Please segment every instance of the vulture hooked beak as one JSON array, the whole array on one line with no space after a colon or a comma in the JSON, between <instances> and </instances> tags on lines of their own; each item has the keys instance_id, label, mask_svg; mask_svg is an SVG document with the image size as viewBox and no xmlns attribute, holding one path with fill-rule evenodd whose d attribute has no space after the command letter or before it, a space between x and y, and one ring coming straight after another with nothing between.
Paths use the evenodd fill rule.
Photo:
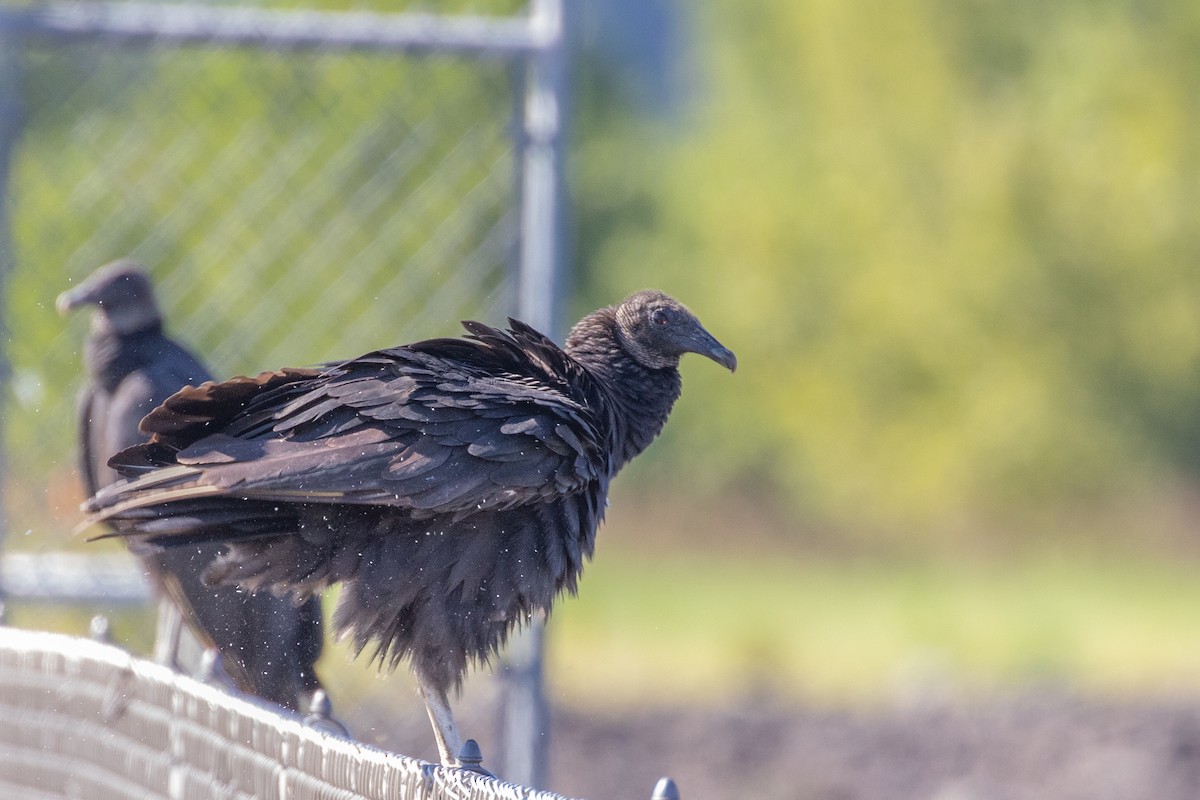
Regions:
<instances>
[{"instance_id":1,"label":"vulture hooked beak","mask_svg":"<svg viewBox=\"0 0 1200 800\"><path fill-rule=\"evenodd\" d=\"M698 327L695 338L695 342L688 348L688 352L692 352L706 357L723 366L732 372L736 372L737 364L736 355L722 344L702 327Z\"/></svg>"},{"instance_id":2,"label":"vulture hooked beak","mask_svg":"<svg viewBox=\"0 0 1200 800\"><path fill-rule=\"evenodd\" d=\"M77 309L84 306L96 304L96 299L87 283L83 283L58 295L55 305L57 311L61 316L66 316Z\"/></svg>"}]
</instances>

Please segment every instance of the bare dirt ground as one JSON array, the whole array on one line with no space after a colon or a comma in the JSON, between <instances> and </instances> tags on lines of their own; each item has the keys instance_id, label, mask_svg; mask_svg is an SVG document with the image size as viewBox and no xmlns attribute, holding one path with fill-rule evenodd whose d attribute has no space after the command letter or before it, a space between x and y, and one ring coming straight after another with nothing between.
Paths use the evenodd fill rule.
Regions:
<instances>
[{"instance_id":1,"label":"bare dirt ground","mask_svg":"<svg viewBox=\"0 0 1200 800\"><path fill-rule=\"evenodd\" d=\"M800 800L1192 800L1200 799L1200 696L1139 701L1086 699L1064 689L1040 688L980 699L926 701L869 710L817 710L760 699L738 710L644 708L635 712L603 715L556 709L548 789L589 800L643 800L662 774L676 778L683 800L741 798ZM390 731L386 744L424 749L429 735L419 716Z\"/></svg>"},{"instance_id":2,"label":"bare dirt ground","mask_svg":"<svg viewBox=\"0 0 1200 800\"><path fill-rule=\"evenodd\" d=\"M1088 701L1063 692L1043 690L966 703L926 705L861 712L772 708L766 703L740 711L666 711L606 722L559 712L551 780L557 790L597 800L634 797L664 772L676 778L684 800L746 797L827 800L1026 800L1179 800L1200 798L1200 699L1141 703Z\"/></svg>"}]
</instances>

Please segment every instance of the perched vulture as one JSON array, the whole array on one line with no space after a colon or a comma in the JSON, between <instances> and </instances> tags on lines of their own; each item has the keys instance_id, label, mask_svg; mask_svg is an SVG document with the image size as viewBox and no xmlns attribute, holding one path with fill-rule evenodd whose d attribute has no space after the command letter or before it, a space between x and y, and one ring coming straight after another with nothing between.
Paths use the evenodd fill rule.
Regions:
<instances>
[{"instance_id":1,"label":"perched vulture","mask_svg":"<svg viewBox=\"0 0 1200 800\"><path fill-rule=\"evenodd\" d=\"M140 266L124 259L100 268L81 284L59 296L56 306L65 314L84 306L94 306L90 332L83 347L87 381L81 395L79 422L79 468L89 496L119 478L106 462L117 452L148 439L139 430L140 419L179 389L212 379L195 356L163 333L163 324L150 281ZM313 667L322 650L321 610L316 597L298 606L289 598L246 592L235 586L206 586L201 577L206 566L226 549L215 539L167 549L130 543L160 590L173 604L176 629L180 613L203 644L219 649L225 670L240 689L294 710L306 710L313 692L321 687ZM173 661L178 654L170 652L165 655Z\"/></svg>"},{"instance_id":2,"label":"perched vulture","mask_svg":"<svg viewBox=\"0 0 1200 800\"><path fill-rule=\"evenodd\" d=\"M231 547L209 570L208 579L257 589L271 585L305 597L339 581L343 585L333 625L361 651L370 644L381 667L409 660L430 715L443 764L455 765L461 744L446 698L472 662L483 663L501 647L510 631L536 611L547 611L561 590L573 592L604 513L609 484L622 466L645 449L661 430L682 388L678 364L683 353L699 353L734 371L736 357L707 332L685 306L659 291L644 291L586 316L571 331L564 350L523 322L511 320L508 332L468 321L466 338L427 340L312 369L288 369L185 388L152 412L142 424L152 439L111 459L126 480L99 491L85 506L91 521L114 525L117 534L160 545L220 541Z\"/></svg>"}]
</instances>

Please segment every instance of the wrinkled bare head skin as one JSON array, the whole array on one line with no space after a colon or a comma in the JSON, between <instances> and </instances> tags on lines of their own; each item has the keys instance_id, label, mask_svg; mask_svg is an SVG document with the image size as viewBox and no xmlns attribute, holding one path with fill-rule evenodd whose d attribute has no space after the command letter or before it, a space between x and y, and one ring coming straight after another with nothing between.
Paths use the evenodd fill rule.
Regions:
<instances>
[{"instance_id":1,"label":"wrinkled bare head skin","mask_svg":"<svg viewBox=\"0 0 1200 800\"><path fill-rule=\"evenodd\" d=\"M642 365L654 369L675 368L684 353L695 353L711 359L732 371L736 371L737 361L735 355L709 334L686 306L668 295L656 290L644 290L631 295L617 307L616 312L622 343L627 351Z\"/></svg>"}]
</instances>

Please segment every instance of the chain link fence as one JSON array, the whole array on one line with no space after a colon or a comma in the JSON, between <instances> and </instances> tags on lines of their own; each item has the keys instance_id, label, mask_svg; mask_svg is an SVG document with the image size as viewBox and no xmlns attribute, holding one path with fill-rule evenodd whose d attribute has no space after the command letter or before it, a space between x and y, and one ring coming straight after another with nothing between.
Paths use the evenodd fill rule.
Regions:
<instances>
[{"instance_id":1,"label":"chain link fence","mask_svg":"<svg viewBox=\"0 0 1200 800\"><path fill-rule=\"evenodd\" d=\"M525 148L526 54L533 43L514 41L507 26L490 33L480 24L471 39L445 43L450 28L418 15L407 30L394 27L394 16L270 12L185 6L82 6L5 8L6 104L15 111L9 146L10 245L4 312L12 398L5 412L9 530L56 537L77 518L71 463L73 405L84 321L56 318L52 298L109 259L132 255L152 269L166 309L169 329L202 353L218 376L345 357L419 337L454 333L462 317L497 321L517 309Z\"/></svg>"},{"instance_id":2,"label":"chain link fence","mask_svg":"<svg viewBox=\"0 0 1200 800\"><path fill-rule=\"evenodd\" d=\"M346 357L417 338L458 333L458 320L472 318L497 323L510 313L557 334L561 261L561 111L564 94L560 0L467 0L438 4L439 16L419 10L303 10L210 4L0 3L0 389L0 532L8 549L32 554L81 547L69 534L79 519L80 488L74 469L75 400L85 319L61 320L54 312L54 296L109 260L133 256L153 273L170 332L198 351L219 377ZM14 561L1 574L21 573L29 598L55 594ZM537 776L536 764L509 777Z\"/></svg>"},{"instance_id":3,"label":"chain link fence","mask_svg":"<svg viewBox=\"0 0 1200 800\"><path fill-rule=\"evenodd\" d=\"M0 628L0 799L60 798L153 799L227 798L231 800L395 798L399 800L562 800L558 795L524 788L460 769L447 769L365 746L276 714L272 711L103 644L59 635Z\"/></svg>"}]
</instances>

